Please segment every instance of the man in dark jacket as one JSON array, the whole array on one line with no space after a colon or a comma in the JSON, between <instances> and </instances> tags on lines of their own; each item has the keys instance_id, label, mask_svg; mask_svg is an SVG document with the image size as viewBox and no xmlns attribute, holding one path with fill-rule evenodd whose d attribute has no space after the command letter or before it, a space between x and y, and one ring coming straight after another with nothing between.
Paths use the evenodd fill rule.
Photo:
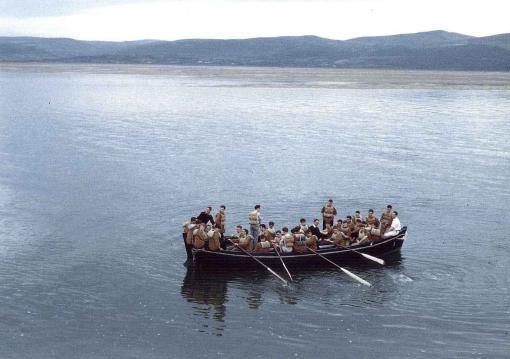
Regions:
<instances>
[{"instance_id":1,"label":"man in dark jacket","mask_svg":"<svg viewBox=\"0 0 510 359\"><path fill-rule=\"evenodd\" d=\"M313 224L308 227L308 228L312 233L314 235L320 240L323 236L320 230L319 225L320 222L319 219L314 219Z\"/></svg>"},{"instance_id":2,"label":"man in dark jacket","mask_svg":"<svg viewBox=\"0 0 510 359\"><path fill-rule=\"evenodd\" d=\"M211 215L212 207L207 207L205 211L200 213L198 217L197 218L201 223L208 224L210 221L213 226L215 223L213 216Z\"/></svg>"}]
</instances>

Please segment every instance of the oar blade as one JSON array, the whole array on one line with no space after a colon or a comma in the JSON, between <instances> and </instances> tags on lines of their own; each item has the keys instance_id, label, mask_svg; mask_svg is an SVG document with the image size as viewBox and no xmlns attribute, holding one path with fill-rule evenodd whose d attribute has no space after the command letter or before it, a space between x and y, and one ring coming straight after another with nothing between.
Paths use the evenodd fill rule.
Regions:
<instances>
[{"instance_id":1,"label":"oar blade","mask_svg":"<svg viewBox=\"0 0 510 359\"><path fill-rule=\"evenodd\" d=\"M385 265L385 261L382 259L372 256L368 254L362 253L360 253L362 256L368 259L378 263L381 265Z\"/></svg>"},{"instance_id":2,"label":"oar blade","mask_svg":"<svg viewBox=\"0 0 510 359\"><path fill-rule=\"evenodd\" d=\"M373 285L367 281L361 278L353 273L349 271L344 268L340 267L341 270L350 277L355 280L364 285L371 287Z\"/></svg>"}]
</instances>

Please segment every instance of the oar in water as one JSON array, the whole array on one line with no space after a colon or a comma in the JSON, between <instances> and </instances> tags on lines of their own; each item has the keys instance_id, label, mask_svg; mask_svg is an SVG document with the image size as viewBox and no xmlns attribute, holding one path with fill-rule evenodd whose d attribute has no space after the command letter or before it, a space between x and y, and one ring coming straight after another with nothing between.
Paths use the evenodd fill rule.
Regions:
<instances>
[{"instance_id":1,"label":"oar in water","mask_svg":"<svg viewBox=\"0 0 510 359\"><path fill-rule=\"evenodd\" d=\"M282 281L284 284L288 284L288 282L283 278L266 265L261 261L251 254L242 248L236 243L227 238L227 239L244 253L252 258L265 268L272 274Z\"/></svg>"},{"instance_id":2,"label":"oar in water","mask_svg":"<svg viewBox=\"0 0 510 359\"><path fill-rule=\"evenodd\" d=\"M334 244L343 249L345 249L351 251L360 255L381 265L385 265L385 261L384 260L370 255L365 253L359 252L353 249L336 244ZM332 244L334 243L330 241Z\"/></svg>"},{"instance_id":3,"label":"oar in water","mask_svg":"<svg viewBox=\"0 0 510 359\"><path fill-rule=\"evenodd\" d=\"M279 253L277 248L275 244L271 242L272 245L278 256L281 261L281 262L287 273L291 281L293 281L293 279L288 269L283 260L283 259Z\"/></svg>"},{"instance_id":4,"label":"oar in water","mask_svg":"<svg viewBox=\"0 0 510 359\"><path fill-rule=\"evenodd\" d=\"M329 262L341 270L350 277L355 280L367 286L372 286L369 282L361 278L353 273L338 265L326 257L310 248L307 249L309 250L318 256Z\"/></svg>"}]
</instances>

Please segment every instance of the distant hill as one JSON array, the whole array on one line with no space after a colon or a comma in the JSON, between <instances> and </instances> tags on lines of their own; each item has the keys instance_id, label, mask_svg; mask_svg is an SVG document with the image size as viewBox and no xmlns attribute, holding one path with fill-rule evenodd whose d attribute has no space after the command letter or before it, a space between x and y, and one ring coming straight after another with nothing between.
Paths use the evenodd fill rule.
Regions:
<instances>
[{"instance_id":1,"label":"distant hill","mask_svg":"<svg viewBox=\"0 0 510 359\"><path fill-rule=\"evenodd\" d=\"M0 37L0 62L53 62L76 63L123 63L146 64L208 65L308 67L408 69L500 71L510 71L510 33L484 37L474 37L461 34L442 31L431 31L411 34L357 38L344 41L327 39L314 36L259 38L236 40L222 40L196 39L172 41L148 40L120 42L81 41L62 38L12 37Z\"/></svg>"}]
</instances>

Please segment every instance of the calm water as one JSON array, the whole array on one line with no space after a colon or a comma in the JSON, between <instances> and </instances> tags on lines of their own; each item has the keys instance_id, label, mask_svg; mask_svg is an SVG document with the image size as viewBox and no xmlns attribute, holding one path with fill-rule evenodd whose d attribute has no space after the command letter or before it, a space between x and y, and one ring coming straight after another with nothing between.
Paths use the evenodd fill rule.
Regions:
<instances>
[{"instance_id":1,"label":"calm water","mask_svg":"<svg viewBox=\"0 0 510 359\"><path fill-rule=\"evenodd\" d=\"M126 66L0 66L0 357L5 358L414 358L508 358L510 354L510 226L507 220L510 204L510 74L160 67ZM373 287L362 287L336 270L294 271L295 282L287 288L264 271L205 273L185 269L180 223L206 206L227 205L228 231L245 221L252 204L262 203L264 218L274 220L278 226L296 224L301 216L312 219L328 197L334 198L341 215L373 207L378 211L391 202L410 231L400 259L383 268L362 264L348 268L373 283Z\"/></svg>"}]
</instances>

